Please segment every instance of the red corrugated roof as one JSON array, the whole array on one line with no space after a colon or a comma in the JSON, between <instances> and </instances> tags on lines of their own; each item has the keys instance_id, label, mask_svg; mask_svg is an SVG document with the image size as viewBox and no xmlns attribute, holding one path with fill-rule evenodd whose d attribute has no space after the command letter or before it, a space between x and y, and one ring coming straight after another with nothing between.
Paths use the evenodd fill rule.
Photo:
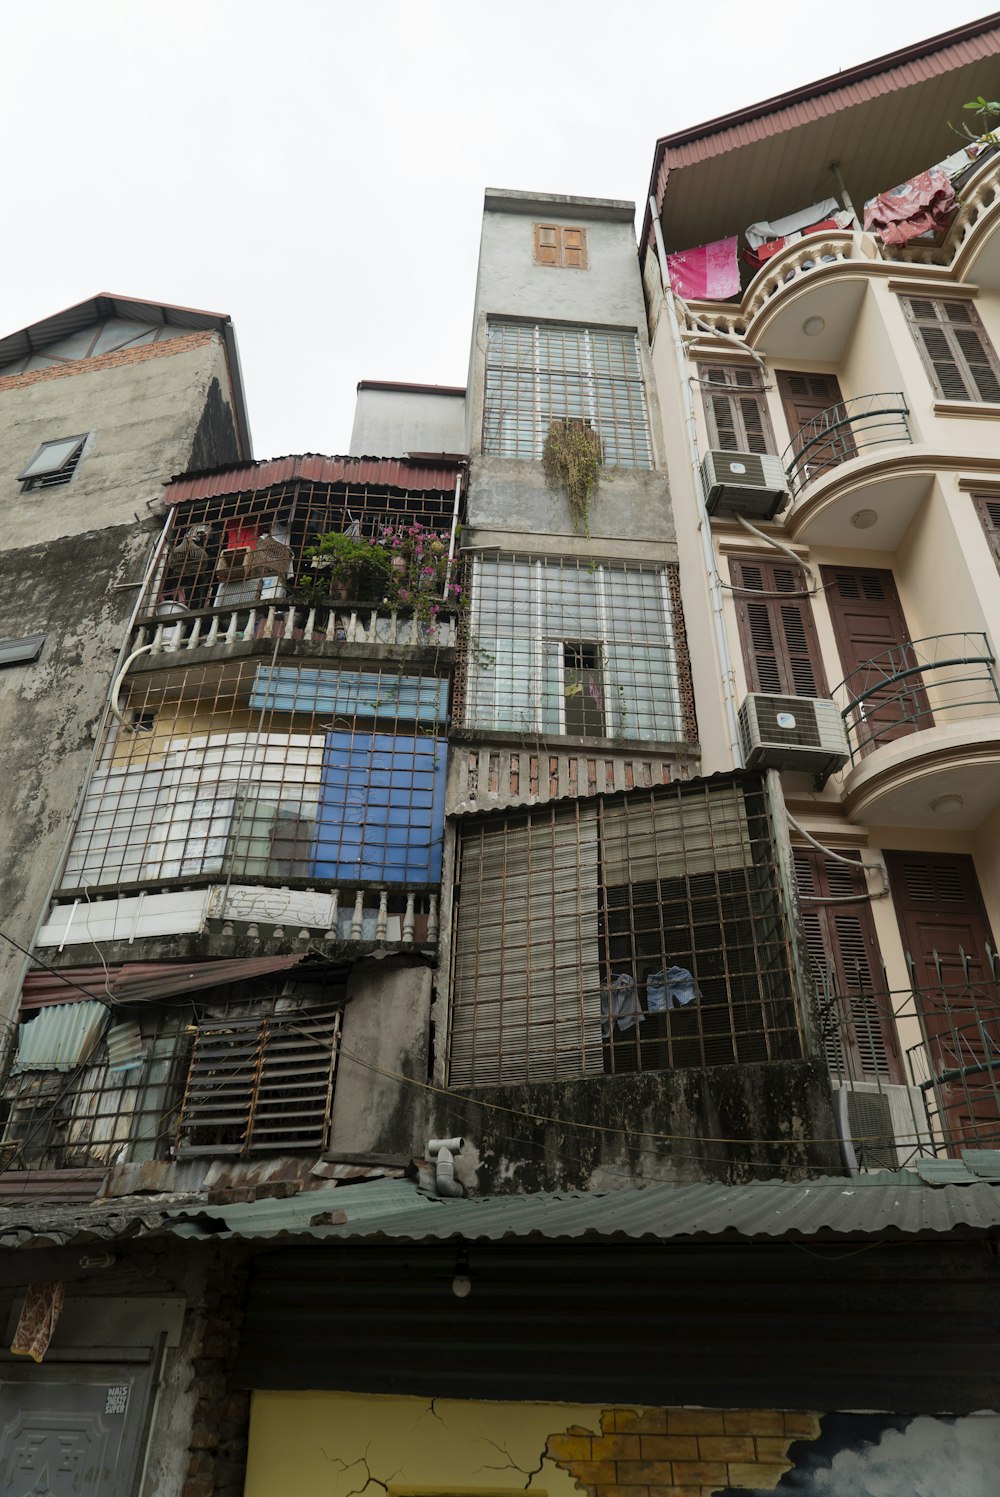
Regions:
<instances>
[{"instance_id":1,"label":"red corrugated roof","mask_svg":"<svg viewBox=\"0 0 1000 1497\"><path fill-rule=\"evenodd\" d=\"M365 485L395 489L451 492L455 486L457 473L463 465L460 460L440 458L431 463L374 457L343 457L303 453L204 473L178 476L167 487L163 499L171 505L193 499L262 490L298 480L335 484Z\"/></svg>"}]
</instances>

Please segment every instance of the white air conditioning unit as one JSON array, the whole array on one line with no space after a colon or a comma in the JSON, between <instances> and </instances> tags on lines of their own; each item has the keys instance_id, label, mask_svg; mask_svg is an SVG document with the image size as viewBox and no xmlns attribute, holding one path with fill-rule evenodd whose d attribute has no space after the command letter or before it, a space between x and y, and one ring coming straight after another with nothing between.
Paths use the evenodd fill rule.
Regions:
<instances>
[{"instance_id":1,"label":"white air conditioning unit","mask_svg":"<svg viewBox=\"0 0 1000 1497\"><path fill-rule=\"evenodd\" d=\"M711 450L706 453L701 466L706 506L709 514L721 518L743 515L750 519L770 520L783 508L788 496L787 480L779 458L773 455Z\"/></svg>"},{"instance_id":2,"label":"white air conditioning unit","mask_svg":"<svg viewBox=\"0 0 1000 1497\"><path fill-rule=\"evenodd\" d=\"M813 699L756 693L747 696L740 710L740 728L746 768L803 769L824 778L842 767L850 757L844 721L834 702L828 698Z\"/></svg>"},{"instance_id":3,"label":"white air conditioning unit","mask_svg":"<svg viewBox=\"0 0 1000 1497\"><path fill-rule=\"evenodd\" d=\"M856 1175L863 1171L902 1168L912 1164L917 1158L933 1156L933 1144L928 1123L925 1095L920 1088L874 1081L834 1082L833 1100L843 1162L849 1174Z\"/></svg>"}]
</instances>

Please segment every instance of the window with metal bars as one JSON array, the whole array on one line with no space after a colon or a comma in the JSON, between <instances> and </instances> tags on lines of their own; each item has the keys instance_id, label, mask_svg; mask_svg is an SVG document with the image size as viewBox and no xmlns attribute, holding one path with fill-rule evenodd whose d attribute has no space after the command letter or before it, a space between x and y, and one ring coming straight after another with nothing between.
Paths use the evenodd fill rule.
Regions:
<instances>
[{"instance_id":1,"label":"window with metal bars","mask_svg":"<svg viewBox=\"0 0 1000 1497\"><path fill-rule=\"evenodd\" d=\"M125 721L141 723L143 731L111 730L89 784L63 876L63 889L207 881L228 877L245 882L328 881L418 887L439 883L443 838L447 682L435 676L404 673L398 666L365 672L273 663L268 656L134 673L120 697Z\"/></svg>"},{"instance_id":2,"label":"window with metal bars","mask_svg":"<svg viewBox=\"0 0 1000 1497\"><path fill-rule=\"evenodd\" d=\"M775 850L760 781L744 777L619 795L481 818L461 828L456 880L449 1080L456 1086L545 1081L629 1071L718 1066L798 1057L801 1046Z\"/></svg>"},{"instance_id":3,"label":"window with metal bars","mask_svg":"<svg viewBox=\"0 0 1000 1497\"><path fill-rule=\"evenodd\" d=\"M973 305L969 301L956 299L903 297L902 302L925 367L937 394L942 399L960 401L1000 402L1000 363Z\"/></svg>"},{"instance_id":4,"label":"window with metal bars","mask_svg":"<svg viewBox=\"0 0 1000 1497\"><path fill-rule=\"evenodd\" d=\"M202 1019L197 1026L177 1129L177 1152L180 1157L203 1154L247 1156L253 1154L322 1150L327 1145L343 1009L339 1005L313 1009L293 1007L293 1000L280 999L263 1012Z\"/></svg>"},{"instance_id":5,"label":"window with metal bars","mask_svg":"<svg viewBox=\"0 0 1000 1497\"><path fill-rule=\"evenodd\" d=\"M569 418L589 423L600 437L604 465L651 469L652 452L638 338L634 332L586 328L566 325L517 323L492 320L487 332L483 450L488 454L526 460L540 460L552 422Z\"/></svg>"},{"instance_id":6,"label":"window with metal bars","mask_svg":"<svg viewBox=\"0 0 1000 1497\"><path fill-rule=\"evenodd\" d=\"M466 725L495 731L647 741L681 741L687 734L670 588L665 568L603 561L511 556L474 559L466 708Z\"/></svg>"},{"instance_id":7,"label":"window with metal bars","mask_svg":"<svg viewBox=\"0 0 1000 1497\"><path fill-rule=\"evenodd\" d=\"M322 534L341 534L375 542L388 531L399 533L417 525L447 539L454 516L455 493L393 491L375 487L300 482L278 485L260 493L217 496L185 502L177 507L170 539L146 612L153 615L157 603L170 602L198 612L301 597L312 602L335 596L337 602L378 602L381 598L364 589L356 599L357 578L349 578L350 588L336 588L343 579L328 569L314 569L310 553Z\"/></svg>"},{"instance_id":8,"label":"window with metal bars","mask_svg":"<svg viewBox=\"0 0 1000 1497\"><path fill-rule=\"evenodd\" d=\"M805 575L799 568L756 558L735 558L731 561L733 584L739 590L736 595L738 621L750 692L818 698L828 694L809 597L803 597ZM755 592L762 594L759 600L753 598Z\"/></svg>"},{"instance_id":9,"label":"window with metal bars","mask_svg":"<svg viewBox=\"0 0 1000 1497\"><path fill-rule=\"evenodd\" d=\"M76 471L87 439L87 433L43 443L26 466L18 476L23 493L68 484Z\"/></svg>"},{"instance_id":10,"label":"window with metal bars","mask_svg":"<svg viewBox=\"0 0 1000 1497\"><path fill-rule=\"evenodd\" d=\"M711 447L727 451L741 451L761 454L774 453L776 449L769 418L761 373L757 368L741 366L723 366L709 365L699 367L699 372Z\"/></svg>"},{"instance_id":11,"label":"window with metal bars","mask_svg":"<svg viewBox=\"0 0 1000 1497\"><path fill-rule=\"evenodd\" d=\"M165 1157L174 1132L187 1049L185 1027L192 1013L188 1006L173 1010L143 1011L138 1017L115 1015L95 1050L81 1063L56 1069L45 1055L32 1054L31 1033L49 1010L22 1017L20 1056L31 1063L14 1067L2 1091L7 1113L0 1150L0 1166L14 1170L45 1169L107 1169L127 1150L128 1161L138 1163ZM88 1009L94 1004L66 1004L67 1009Z\"/></svg>"},{"instance_id":12,"label":"window with metal bars","mask_svg":"<svg viewBox=\"0 0 1000 1497\"><path fill-rule=\"evenodd\" d=\"M809 965L817 994L823 1047L832 1078L844 1081L882 1078L893 1083L902 1079L890 998L886 986L865 877L859 862L856 869L812 849L794 848L794 864ZM830 900L850 901L853 895L857 903L826 903Z\"/></svg>"}]
</instances>

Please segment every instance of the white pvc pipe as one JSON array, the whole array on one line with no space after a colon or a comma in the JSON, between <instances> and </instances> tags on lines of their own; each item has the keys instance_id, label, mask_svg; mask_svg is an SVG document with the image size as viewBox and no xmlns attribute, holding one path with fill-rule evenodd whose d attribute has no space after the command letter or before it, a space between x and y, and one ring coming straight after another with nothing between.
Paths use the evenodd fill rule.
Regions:
<instances>
[{"instance_id":1,"label":"white pvc pipe","mask_svg":"<svg viewBox=\"0 0 1000 1497\"><path fill-rule=\"evenodd\" d=\"M661 226L655 199L652 195L649 201L663 291L669 318L685 415L685 420L694 489L700 513L699 529L710 594L717 659L719 665L730 745L734 766L741 769L744 763L735 695L734 674L726 635L722 593L715 557L709 518L705 506L698 449L696 420L693 398L688 376L687 358L676 314Z\"/></svg>"}]
</instances>

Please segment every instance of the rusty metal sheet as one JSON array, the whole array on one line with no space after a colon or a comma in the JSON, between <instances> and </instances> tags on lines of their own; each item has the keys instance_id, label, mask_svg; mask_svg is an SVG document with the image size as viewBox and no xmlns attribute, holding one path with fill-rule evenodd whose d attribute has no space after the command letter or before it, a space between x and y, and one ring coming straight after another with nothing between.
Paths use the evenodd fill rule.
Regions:
<instances>
[{"instance_id":1,"label":"rusty metal sheet","mask_svg":"<svg viewBox=\"0 0 1000 1497\"><path fill-rule=\"evenodd\" d=\"M297 481L337 484L366 485L395 489L452 492L464 461L438 458L433 464L376 457L341 457L316 454L300 454L243 464L205 473L177 476L166 488L163 499L170 506L192 499L212 497L248 491L262 491L277 485Z\"/></svg>"}]
</instances>

